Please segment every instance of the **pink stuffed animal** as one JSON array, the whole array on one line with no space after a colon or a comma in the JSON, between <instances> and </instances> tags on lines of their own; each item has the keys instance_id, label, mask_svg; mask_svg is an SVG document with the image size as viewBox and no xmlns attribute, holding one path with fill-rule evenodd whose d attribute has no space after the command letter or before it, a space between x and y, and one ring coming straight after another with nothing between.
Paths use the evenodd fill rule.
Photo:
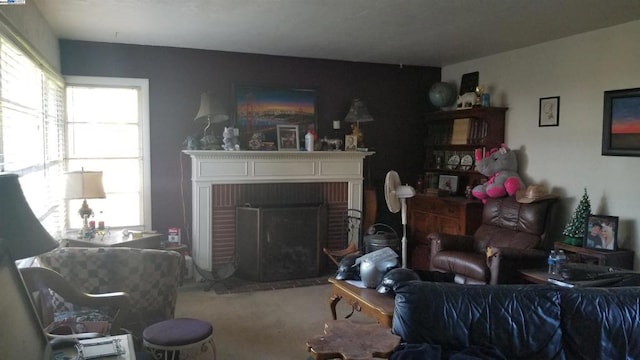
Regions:
<instances>
[{"instance_id":1,"label":"pink stuffed animal","mask_svg":"<svg viewBox=\"0 0 640 360\"><path fill-rule=\"evenodd\" d=\"M482 174L488 177L487 183L475 186L472 191L473 196L485 202L489 198L497 198L507 196L514 196L517 191L525 188L525 184L517 173L517 161L516 154L503 144L498 148L494 148L488 151L483 159L481 149L475 149L476 166L476 170Z\"/></svg>"}]
</instances>

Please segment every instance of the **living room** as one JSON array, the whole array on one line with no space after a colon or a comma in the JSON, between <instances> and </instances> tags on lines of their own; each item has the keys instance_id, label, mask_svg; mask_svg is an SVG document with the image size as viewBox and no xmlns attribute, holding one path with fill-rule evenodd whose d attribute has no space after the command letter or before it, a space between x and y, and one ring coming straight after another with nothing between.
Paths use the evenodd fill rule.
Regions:
<instances>
[{"instance_id":1,"label":"living room","mask_svg":"<svg viewBox=\"0 0 640 360\"><path fill-rule=\"evenodd\" d=\"M423 170L422 134L424 111L436 110L426 102L429 85L440 80L459 85L463 74L479 71L480 82L491 95L491 106L508 106L505 139L508 146L518 152L519 172L526 183L542 183L560 197L556 231L558 240L562 239L561 231L587 188L593 213L619 217L618 245L636 252L635 267L640 265L637 253L640 249L637 196L633 192L640 175L640 158L630 156L601 156L603 129L603 95L605 91L638 88L640 73L640 20L633 21L517 49L441 66L381 64L287 57L156 46L133 45L58 39L48 28L33 2L27 2L28 15L12 9L0 9L32 42L65 75L134 77L150 79L151 154L153 212L153 227L160 230L192 223L188 205L185 222L179 206L184 198L191 199L190 190L180 191L180 182L191 178L187 159L181 152L185 138L202 130L194 121L202 91L210 90L230 96L234 84L265 85L318 89L319 120L318 131L321 136L332 133L332 121L343 119L353 97L364 98L376 121L363 125L366 138L377 152L371 159L370 180L379 191L378 220L397 224L399 218L386 212L381 190L386 172L396 169L404 182L413 182ZM551 127L539 127L539 98L560 96L559 125ZM489 34L485 36L504 36L508 41L508 34ZM344 122L340 134L347 132Z\"/></svg>"},{"instance_id":2,"label":"living room","mask_svg":"<svg viewBox=\"0 0 640 360\"><path fill-rule=\"evenodd\" d=\"M635 217L637 209L632 191L638 172L638 159L627 156L601 156L604 91L638 87L634 80L638 70L636 36L639 23L635 21L514 50L439 67L390 65L270 56L176 48L76 41L61 39L59 46L46 37L47 24L34 27L29 22L44 21L39 15L24 16L14 9L6 9L6 15L18 17L17 27L30 25L25 35L39 34L33 41L55 63L59 57L63 75L109 76L149 78L151 84L150 99L152 171L153 226L160 230L183 225L182 215L173 204L181 204L181 197L190 198L189 188L181 195L179 186L181 178L190 179L188 164L181 174L179 161L184 139L201 130L192 120L198 107L200 93L209 90L231 97L232 87L237 84L264 85L318 89L318 131L320 136L331 135L333 120L343 119L352 97L364 98L377 121L363 125L368 141L377 153L371 159L370 181L380 190L387 170L396 169L404 182L413 183L422 172L424 157L421 150L422 138L414 135L424 130L423 111L435 110L427 101L428 86L440 79L458 85L463 74L478 71L480 82L491 95L491 106L508 106L505 137L506 145L518 152L519 172L526 183L542 183L560 197L557 227L558 235L586 189L590 197L593 213L618 216L620 220L618 242L619 246L635 250L638 246L639 226ZM560 96L559 127L538 127L539 98ZM379 221L397 223L397 217L388 215L379 197ZM27 3L27 9L37 13L37 8ZM344 122L340 134L347 133Z\"/></svg>"}]
</instances>

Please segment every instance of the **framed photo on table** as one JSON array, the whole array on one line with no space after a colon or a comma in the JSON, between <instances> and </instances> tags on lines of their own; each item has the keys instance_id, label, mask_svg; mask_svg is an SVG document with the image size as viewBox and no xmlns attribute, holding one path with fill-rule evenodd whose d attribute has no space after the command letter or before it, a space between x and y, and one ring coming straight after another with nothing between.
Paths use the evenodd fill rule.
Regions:
<instances>
[{"instance_id":1,"label":"framed photo on table","mask_svg":"<svg viewBox=\"0 0 640 360\"><path fill-rule=\"evenodd\" d=\"M583 247L600 250L617 250L618 217L603 215L589 215L585 224L585 236L584 238Z\"/></svg>"},{"instance_id":2,"label":"framed photo on table","mask_svg":"<svg viewBox=\"0 0 640 360\"><path fill-rule=\"evenodd\" d=\"M278 150L292 151L296 151L300 150L299 133L299 127L296 125L277 125L277 138Z\"/></svg>"},{"instance_id":3,"label":"framed photo on table","mask_svg":"<svg viewBox=\"0 0 640 360\"><path fill-rule=\"evenodd\" d=\"M640 88L629 89L609 91L604 91L603 137L602 135L602 155L640 156Z\"/></svg>"}]
</instances>

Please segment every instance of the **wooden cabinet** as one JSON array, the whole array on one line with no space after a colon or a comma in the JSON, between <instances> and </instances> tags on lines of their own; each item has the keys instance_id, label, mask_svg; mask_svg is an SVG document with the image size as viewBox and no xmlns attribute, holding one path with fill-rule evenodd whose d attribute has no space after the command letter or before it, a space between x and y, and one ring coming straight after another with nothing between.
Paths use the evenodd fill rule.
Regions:
<instances>
[{"instance_id":1,"label":"wooden cabinet","mask_svg":"<svg viewBox=\"0 0 640 360\"><path fill-rule=\"evenodd\" d=\"M600 250L587 248L566 244L562 242L555 242L554 245L555 250L559 250L561 249L565 251L570 261L588 263L599 265L615 267L626 269L633 269L634 255L633 251L625 249L619 249L614 251L610 250Z\"/></svg>"},{"instance_id":2,"label":"wooden cabinet","mask_svg":"<svg viewBox=\"0 0 640 360\"><path fill-rule=\"evenodd\" d=\"M408 221L409 233L412 240L423 238L431 232L441 232L455 234L471 235L480 226L483 206L481 202L477 200L471 200L461 197L443 197L427 196L423 194L416 194L415 197L408 199Z\"/></svg>"},{"instance_id":3,"label":"wooden cabinet","mask_svg":"<svg viewBox=\"0 0 640 360\"><path fill-rule=\"evenodd\" d=\"M475 186L485 177L475 171L474 149L489 149L500 146L504 142L505 122L505 114L508 108L498 107L475 107L471 109L433 112L426 115L426 126L427 132L424 140L425 150L425 162L424 166L426 178L425 183L427 187L435 188L439 186L439 175L457 176L457 183L454 193L456 195L464 194L466 186Z\"/></svg>"},{"instance_id":4,"label":"wooden cabinet","mask_svg":"<svg viewBox=\"0 0 640 360\"><path fill-rule=\"evenodd\" d=\"M483 204L477 200L470 200L463 197L457 197L449 196L445 197L429 196L422 194L417 194L412 198L408 199L408 212L407 224L408 238L411 260L411 268L418 270L429 270L430 244L425 240L428 234L434 232L440 232L452 234L469 235L473 234L481 224Z\"/></svg>"}]
</instances>

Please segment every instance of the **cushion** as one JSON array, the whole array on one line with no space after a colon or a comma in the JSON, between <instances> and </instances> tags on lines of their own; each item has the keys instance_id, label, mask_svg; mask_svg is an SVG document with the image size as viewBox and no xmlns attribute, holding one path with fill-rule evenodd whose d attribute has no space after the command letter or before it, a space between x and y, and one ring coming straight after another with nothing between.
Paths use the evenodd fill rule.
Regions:
<instances>
[{"instance_id":1,"label":"cushion","mask_svg":"<svg viewBox=\"0 0 640 360\"><path fill-rule=\"evenodd\" d=\"M561 318L560 313L560 294L551 287L544 285L488 285L484 286L414 281L400 284L396 289L393 323L393 332L409 343L423 343L442 345L443 352L459 352L470 347L481 347L488 344L498 347L506 359L563 359Z\"/></svg>"},{"instance_id":2,"label":"cushion","mask_svg":"<svg viewBox=\"0 0 640 360\"><path fill-rule=\"evenodd\" d=\"M181 346L196 343L209 337L212 333L213 329L210 323L196 319L186 318L178 318L160 322L147 327L142 334L145 341L151 344L166 346Z\"/></svg>"},{"instance_id":3,"label":"cushion","mask_svg":"<svg viewBox=\"0 0 640 360\"><path fill-rule=\"evenodd\" d=\"M591 358L596 359L640 359L640 287L627 287L625 288L583 288L578 291L570 288L563 292L561 303L563 316L562 321L564 331L563 344L568 358L583 359Z\"/></svg>"}]
</instances>

